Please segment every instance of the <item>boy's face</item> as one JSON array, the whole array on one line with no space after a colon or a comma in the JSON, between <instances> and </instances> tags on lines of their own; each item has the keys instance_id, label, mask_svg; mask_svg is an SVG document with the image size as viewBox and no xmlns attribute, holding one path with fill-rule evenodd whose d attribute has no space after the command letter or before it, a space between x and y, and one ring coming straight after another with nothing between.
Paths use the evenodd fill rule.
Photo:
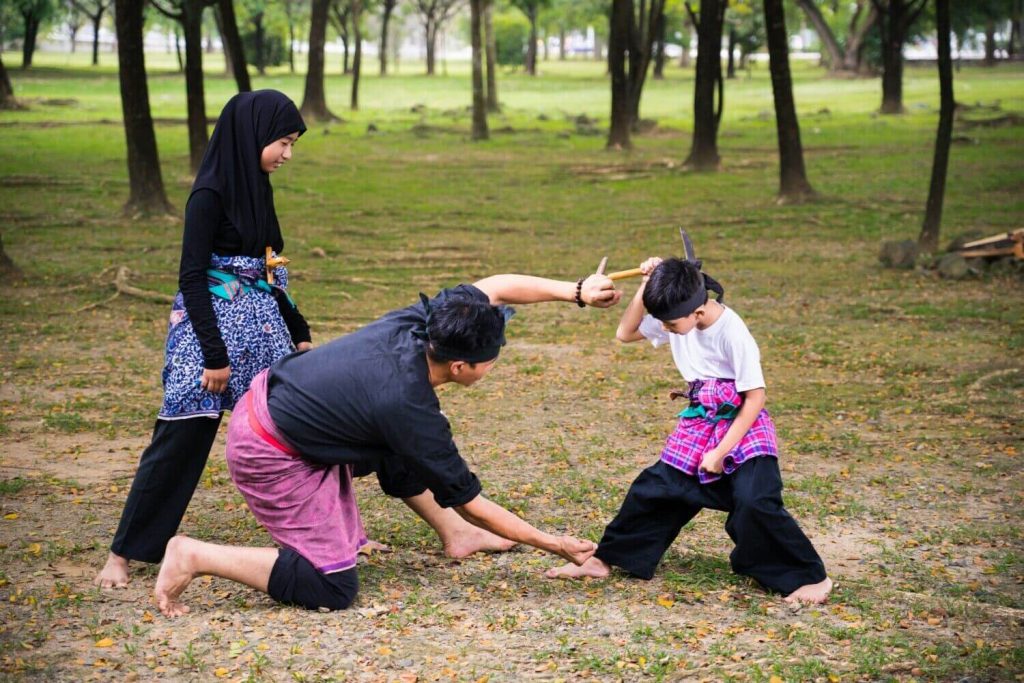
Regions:
<instances>
[{"instance_id":1,"label":"boy's face","mask_svg":"<svg viewBox=\"0 0 1024 683\"><path fill-rule=\"evenodd\" d=\"M662 321L663 328L670 333L684 335L693 330L698 324L703 307L700 307L688 316L667 321Z\"/></svg>"}]
</instances>

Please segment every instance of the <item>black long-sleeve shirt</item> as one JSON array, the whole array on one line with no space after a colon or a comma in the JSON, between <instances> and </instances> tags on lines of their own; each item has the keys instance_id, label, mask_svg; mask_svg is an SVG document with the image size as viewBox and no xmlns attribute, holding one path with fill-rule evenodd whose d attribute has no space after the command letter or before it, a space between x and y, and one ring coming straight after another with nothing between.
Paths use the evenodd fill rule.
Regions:
<instances>
[{"instance_id":1,"label":"black long-sleeve shirt","mask_svg":"<svg viewBox=\"0 0 1024 683\"><path fill-rule=\"evenodd\" d=\"M194 193L187 204L179 276L179 287L182 293L185 307L203 352L205 366L213 370L229 366L228 354L219 330L210 295L206 272L209 267L211 254L228 255L245 255L259 258L266 254L261 246L259 253L244 254L242 238L226 215L219 195L212 190L202 189ZM279 291L273 290L280 311L295 344L311 341L310 330L302 314Z\"/></svg>"}]
</instances>

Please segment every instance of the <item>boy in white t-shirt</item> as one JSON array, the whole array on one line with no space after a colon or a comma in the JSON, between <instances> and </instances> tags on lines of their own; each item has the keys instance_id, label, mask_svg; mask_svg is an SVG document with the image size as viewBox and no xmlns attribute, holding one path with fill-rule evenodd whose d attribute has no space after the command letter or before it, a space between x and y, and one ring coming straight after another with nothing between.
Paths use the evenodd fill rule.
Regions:
<instances>
[{"instance_id":1,"label":"boy in white t-shirt","mask_svg":"<svg viewBox=\"0 0 1024 683\"><path fill-rule=\"evenodd\" d=\"M833 586L814 547L784 507L774 426L764 406L765 388L758 346L739 315L720 303L725 290L716 281L700 272L700 261L650 258L640 266L645 279L622 317L616 336L622 343L649 339L655 347L668 343L679 371L689 383L689 407L680 413L678 427L668 438L658 463L644 470L632 484L616 518L607 526L596 553L580 567L571 564L546 572L549 578L605 577L615 565L640 578L650 579L665 552L685 525L704 507L728 512L725 529L736 545L730 557L733 571L753 578L766 588L784 594L787 602L823 603ZM717 292L717 301L708 300L708 289Z\"/></svg>"}]
</instances>

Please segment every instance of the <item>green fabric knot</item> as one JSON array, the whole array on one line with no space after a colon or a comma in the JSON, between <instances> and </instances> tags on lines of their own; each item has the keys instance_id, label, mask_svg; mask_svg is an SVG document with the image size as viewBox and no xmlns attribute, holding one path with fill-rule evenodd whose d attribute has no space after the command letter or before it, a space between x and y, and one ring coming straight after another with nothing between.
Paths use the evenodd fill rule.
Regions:
<instances>
[{"instance_id":1,"label":"green fabric knot","mask_svg":"<svg viewBox=\"0 0 1024 683\"><path fill-rule=\"evenodd\" d=\"M739 407L729 403L724 403L713 418L709 421L714 424L722 420L734 419L739 411ZM677 417L690 419L695 418L708 419L708 411L703 405L697 404L689 406L678 414Z\"/></svg>"},{"instance_id":2,"label":"green fabric knot","mask_svg":"<svg viewBox=\"0 0 1024 683\"><path fill-rule=\"evenodd\" d=\"M274 288L265 280L256 280L253 285L246 284L238 277L231 273L215 269L208 269L207 274L212 280L216 280L219 284L210 283L209 290L212 294L229 301L242 294L255 289L271 294ZM291 306L295 309L295 304L287 291L281 288L275 288L284 293Z\"/></svg>"}]
</instances>

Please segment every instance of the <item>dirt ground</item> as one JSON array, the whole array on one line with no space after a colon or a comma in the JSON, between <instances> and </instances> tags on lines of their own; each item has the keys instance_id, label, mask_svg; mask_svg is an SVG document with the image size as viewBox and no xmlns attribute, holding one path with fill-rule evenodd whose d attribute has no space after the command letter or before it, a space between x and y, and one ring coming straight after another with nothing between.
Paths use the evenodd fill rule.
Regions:
<instances>
[{"instance_id":1,"label":"dirt ground","mask_svg":"<svg viewBox=\"0 0 1024 683\"><path fill-rule=\"evenodd\" d=\"M102 562L159 398L160 314L156 305L133 302L80 314L72 331L43 318L6 327L0 402L2 417L0 552L0 671L6 679L79 680L473 681L572 680L840 681L845 680L1024 681L1024 557L1021 536L1020 421L1024 376L1018 359L966 358L953 368L939 363L943 335L908 355L916 323L896 316L852 350L843 331L809 331L807 340L786 336L785 313L760 320L772 409L780 430L787 504L818 548L837 587L828 605L795 610L729 570L724 514L706 511L683 532L649 583L617 574L606 580L569 583L542 578L556 559L525 548L458 561L447 559L425 525L368 479L359 480L358 495L370 535L392 549L363 558L360 597L349 612L322 613L279 607L262 594L221 580L199 578L184 595L193 612L172 622L159 614L151 600L155 569L138 567L127 590L97 591L90 582ZM440 395L462 449L490 496L541 528L598 538L637 471L654 461L676 409L666 397L674 381L667 354L605 341L615 322L589 310L579 337L552 342L544 330L573 323L577 311L549 305L521 314L506 354L483 384L468 390L444 388ZM227 477L220 440L182 527L184 533L221 543L268 544ZM320 328L318 339L343 331Z\"/></svg>"}]
</instances>

